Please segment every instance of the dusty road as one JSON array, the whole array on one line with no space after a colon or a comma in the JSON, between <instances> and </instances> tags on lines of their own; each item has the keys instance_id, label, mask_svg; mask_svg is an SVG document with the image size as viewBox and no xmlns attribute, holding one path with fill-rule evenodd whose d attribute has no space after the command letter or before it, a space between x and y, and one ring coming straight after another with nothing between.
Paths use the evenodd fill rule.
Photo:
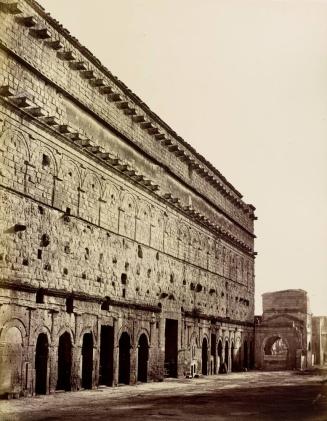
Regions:
<instances>
[{"instance_id":1,"label":"dusty road","mask_svg":"<svg viewBox=\"0 0 327 421\"><path fill-rule=\"evenodd\" d=\"M218 420L282 420L327 420L327 388L326 375L299 374L295 372L278 372L272 373L248 372L186 380L168 380L163 383L152 383L112 388L101 388L97 390L68 393L58 393L54 395L0 402L0 420L6 420L48 420L125 420Z\"/></svg>"}]
</instances>

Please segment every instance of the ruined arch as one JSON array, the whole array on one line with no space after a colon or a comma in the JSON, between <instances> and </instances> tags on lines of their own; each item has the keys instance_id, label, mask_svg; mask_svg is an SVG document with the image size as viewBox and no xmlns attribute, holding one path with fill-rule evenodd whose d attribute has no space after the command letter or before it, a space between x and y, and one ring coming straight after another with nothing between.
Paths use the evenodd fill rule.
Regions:
<instances>
[{"instance_id":1,"label":"ruined arch","mask_svg":"<svg viewBox=\"0 0 327 421\"><path fill-rule=\"evenodd\" d=\"M71 338L71 334L67 331L65 331L59 336L58 345L58 365L57 367L58 371L57 384L56 389L60 390L71 391L72 354L72 350L73 346Z\"/></svg>"},{"instance_id":2,"label":"ruined arch","mask_svg":"<svg viewBox=\"0 0 327 421\"><path fill-rule=\"evenodd\" d=\"M120 336L119 341L119 361L118 382L122 384L130 384L130 362L131 354L130 356L131 342L131 338L128 332L124 331Z\"/></svg>"},{"instance_id":3,"label":"ruined arch","mask_svg":"<svg viewBox=\"0 0 327 421\"><path fill-rule=\"evenodd\" d=\"M49 339L47 334L40 332L37 338L35 350L35 394L46 394L48 391L48 369L49 347Z\"/></svg>"},{"instance_id":4,"label":"ruined arch","mask_svg":"<svg viewBox=\"0 0 327 421\"><path fill-rule=\"evenodd\" d=\"M99 207L100 203L99 201L101 197L102 188L100 180L98 176L94 171L86 170L84 178L82 182L82 186L80 198L80 202L79 213L82 218L87 220L95 224L99 224Z\"/></svg>"},{"instance_id":5,"label":"ruined arch","mask_svg":"<svg viewBox=\"0 0 327 421\"><path fill-rule=\"evenodd\" d=\"M141 382L147 382L148 376L148 371L149 349L149 343L147 335L143 333L139 336L138 345L138 359L137 376L137 380Z\"/></svg>"},{"instance_id":6,"label":"ruined arch","mask_svg":"<svg viewBox=\"0 0 327 421\"><path fill-rule=\"evenodd\" d=\"M7 186L12 187L21 192L26 192L28 180L28 176L27 172L28 168L27 165L31 159L31 154L28 136L18 130L11 128L7 128L2 133L0 137L0 150L4 147L0 154L0 166L3 177L3 183ZM8 154L12 153L15 157L14 161L10 156L8 158ZM14 181L18 181L15 184Z\"/></svg>"},{"instance_id":7,"label":"ruined arch","mask_svg":"<svg viewBox=\"0 0 327 421\"><path fill-rule=\"evenodd\" d=\"M120 199L118 227L119 227L119 233L127 237L134 239L135 235L135 220L137 212L136 201L135 197L130 193L125 191L121 193Z\"/></svg>"},{"instance_id":8,"label":"ruined arch","mask_svg":"<svg viewBox=\"0 0 327 421\"><path fill-rule=\"evenodd\" d=\"M7 325L5 329L2 329L0 340L0 344L2 349L2 356L0 364L0 396L14 393L19 395L23 390L23 380L24 376L23 359L23 352L24 348L23 343L23 339L21 327L17 321L12 320Z\"/></svg>"}]
</instances>

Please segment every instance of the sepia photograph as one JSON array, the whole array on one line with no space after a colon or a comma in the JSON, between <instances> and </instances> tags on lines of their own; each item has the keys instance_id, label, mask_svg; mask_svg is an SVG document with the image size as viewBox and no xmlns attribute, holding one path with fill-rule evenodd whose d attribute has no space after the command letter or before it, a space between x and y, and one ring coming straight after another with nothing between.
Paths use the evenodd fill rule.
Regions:
<instances>
[{"instance_id":1,"label":"sepia photograph","mask_svg":"<svg viewBox=\"0 0 327 421\"><path fill-rule=\"evenodd\" d=\"M4 421L82 420L327 421L327 0L65 0L0 0L0 419Z\"/></svg>"}]
</instances>

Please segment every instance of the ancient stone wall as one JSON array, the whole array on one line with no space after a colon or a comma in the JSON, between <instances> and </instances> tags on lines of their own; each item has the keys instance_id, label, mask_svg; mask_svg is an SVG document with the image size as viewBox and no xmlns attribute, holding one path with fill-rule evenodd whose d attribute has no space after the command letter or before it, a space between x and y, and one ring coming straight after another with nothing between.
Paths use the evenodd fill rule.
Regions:
<instances>
[{"instance_id":1,"label":"ancient stone wall","mask_svg":"<svg viewBox=\"0 0 327 421\"><path fill-rule=\"evenodd\" d=\"M0 394L18 394L48 393L60 389L72 390L97 386L160 379L167 375L181 376L191 373L216 374L224 361L229 370L250 366L253 362L253 325L254 297L253 206L245 204L237 190L226 181L223 176L181 139L87 51L32 0L18 2L0 2L1 41L0 46L0 198L1 202L0 229L0 363L4 373L0 379Z\"/></svg>"}]
</instances>

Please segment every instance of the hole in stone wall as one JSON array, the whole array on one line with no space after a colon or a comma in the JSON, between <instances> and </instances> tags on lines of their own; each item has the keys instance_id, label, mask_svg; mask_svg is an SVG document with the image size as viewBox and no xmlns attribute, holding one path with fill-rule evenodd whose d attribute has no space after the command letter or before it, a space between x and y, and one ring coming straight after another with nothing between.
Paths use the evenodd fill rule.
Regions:
<instances>
[{"instance_id":1,"label":"hole in stone wall","mask_svg":"<svg viewBox=\"0 0 327 421\"><path fill-rule=\"evenodd\" d=\"M186 285L186 280L184 278L183 283L183 285Z\"/></svg>"},{"instance_id":2,"label":"hole in stone wall","mask_svg":"<svg viewBox=\"0 0 327 421\"><path fill-rule=\"evenodd\" d=\"M0 255L0 261L3 261L4 259L4 255L2 252Z\"/></svg>"},{"instance_id":3,"label":"hole in stone wall","mask_svg":"<svg viewBox=\"0 0 327 421\"><path fill-rule=\"evenodd\" d=\"M224 292L221 292L221 297L224 297Z\"/></svg>"},{"instance_id":4,"label":"hole in stone wall","mask_svg":"<svg viewBox=\"0 0 327 421\"><path fill-rule=\"evenodd\" d=\"M159 326L159 322L156 322L156 327L158 330Z\"/></svg>"},{"instance_id":5,"label":"hole in stone wall","mask_svg":"<svg viewBox=\"0 0 327 421\"><path fill-rule=\"evenodd\" d=\"M170 274L170 283L173 283L174 281L174 274Z\"/></svg>"},{"instance_id":6,"label":"hole in stone wall","mask_svg":"<svg viewBox=\"0 0 327 421\"><path fill-rule=\"evenodd\" d=\"M24 258L22 263L24 266L28 266L29 264L29 262L27 258Z\"/></svg>"},{"instance_id":7,"label":"hole in stone wall","mask_svg":"<svg viewBox=\"0 0 327 421\"><path fill-rule=\"evenodd\" d=\"M138 256L139 258L143 258L143 251L141 246L139 244L138 247Z\"/></svg>"},{"instance_id":8,"label":"hole in stone wall","mask_svg":"<svg viewBox=\"0 0 327 421\"><path fill-rule=\"evenodd\" d=\"M122 297L125 298L126 296L126 291L125 287L122 291Z\"/></svg>"},{"instance_id":9,"label":"hole in stone wall","mask_svg":"<svg viewBox=\"0 0 327 421\"><path fill-rule=\"evenodd\" d=\"M68 244L66 244L64 248L64 252L67 254L71 253L70 252L70 245Z\"/></svg>"},{"instance_id":10,"label":"hole in stone wall","mask_svg":"<svg viewBox=\"0 0 327 421\"><path fill-rule=\"evenodd\" d=\"M156 255L156 260L159 260L159 252L157 252Z\"/></svg>"},{"instance_id":11,"label":"hole in stone wall","mask_svg":"<svg viewBox=\"0 0 327 421\"><path fill-rule=\"evenodd\" d=\"M74 306L74 302L72 297L67 297L66 300L66 312L69 313L73 313Z\"/></svg>"},{"instance_id":12,"label":"hole in stone wall","mask_svg":"<svg viewBox=\"0 0 327 421\"><path fill-rule=\"evenodd\" d=\"M65 214L69 216L71 213L71 209L68 207L66 207L66 209Z\"/></svg>"},{"instance_id":13,"label":"hole in stone wall","mask_svg":"<svg viewBox=\"0 0 327 421\"><path fill-rule=\"evenodd\" d=\"M113 280L111 284L114 288L115 286L115 282Z\"/></svg>"},{"instance_id":14,"label":"hole in stone wall","mask_svg":"<svg viewBox=\"0 0 327 421\"><path fill-rule=\"evenodd\" d=\"M115 257L114 256L112 261L114 265L115 264L117 263L117 258Z\"/></svg>"},{"instance_id":15,"label":"hole in stone wall","mask_svg":"<svg viewBox=\"0 0 327 421\"><path fill-rule=\"evenodd\" d=\"M109 309L109 299L110 301L109 297L105 297L105 299L102 303L101 306L101 310L103 310L108 311Z\"/></svg>"},{"instance_id":16,"label":"hole in stone wall","mask_svg":"<svg viewBox=\"0 0 327 421\"><path fill-rule=\"evenodd\" d=\"M139 287L136 287L136 292L139 292Z\"/></svg>"},{"instance_id":17,"label":"hole in stone wall","mask_svg":"<svg viewBox=\"0 0 327 421\"><path fill-rule=\"evenodd\" d=\"M64 275L67 275L68 274L68 270L69 269L65 268L63 270Z\"/></svg>"},{"instance_id":18,"label":"hole in stone wall","mask_svg":"<svg viewBox=\"0 0 327 421\"><path fill-rule=\"evenodd\" d=\"M102 279L99 275L97 278L97 282L100 282L98 283L102 282Z\"/></svg>"},{"instance_id":19,"label":"hole in stone wall","mask_svg":"<svg viewBox=\"0 0 327 421\"><path fill-rule=\"evenodd\" d=\"M147 273L148 279L151 275L151 269L148 269Z\"/></svg>"},{"instance_id":20,"label":"hole in stone wall","mask_svg":"<svg viewBox=\"0 0 327 421\"><path fill-rule=\"evenodd\" d=\"M127 283L127 275L126 273L122 273L121 276L121 283L124 285L128 284Z\"/></svg>"},{"instance_id":21,"label":"hole in stone wall","mask_svg":"<svg viewBox=\"0 0 327 421\"><path fill-rule=\"evenodd\" d=\"M72 172L70 171L69 170L68 174L71 178L72 176Z\"/></svg>"},{"instance_id":22,"label":"hole in stone wall","mask_svg":"<svg viewBox=\"0 0 327 421\"><path fill-rule=\"evenodd\" d=\"M146 294L149 294L150 293L149 288L146 292Z\"/></svg>"},{"instance_id":23,"label":"hole in stone wall","mask_svg":"<svg viewBox=\"0 0 327 421\"><path fill-rule=\"evenodd\" d=\"M191 291L195 290L195 286L193 282L191 283L190 284L190 290L193 290Z\"/></svg>"},{"instance_id":24,"label":"hole in stone wall","mask_svg":"<svg viewBox=\"0 0 327 421\"><path fill-rule=\"evenodd\" d=\"M103 262L103 256L104 258L103 253L100 253L99 257L99 261L102 262Z\"/></svg>"},{"instance_id":25,"label":"hole in stone wall","mask_svg":"<svg viewBox=\"0 0 327 421\"><path fill-rule=\"evenodd\" d=\"M44 167L48 167L50 164L50 159L48 155L44 154L42 156L42 166Z\"/></svg>"},{"instance_id":26,"label":"hole in stone wall","mask_svg":"<svg viewBox=\"0 0 327 421\"><path fill-rule=\"evenodd\" d=\"M51 271L51 267L50 263L48 263L44 265L44 269L48 271Z\"/></svg>"},{"instance_id":27,"label":"hole in stone wall","mask_svg":"<svg viewBox=\"0 0 327 421\"><path fill-rule=\"evenodd\" d=\"M125 262L125 270L127 271L129 267L129 263L127 262Z\"/></svg>"},{"instance_id":28,"label":"hole in stone wall","mask_svg":"<svg viewBox=\"0 0 327 421\"><path fill-rule=\"evenodd\" d=\"M201 292L203 287L202 286L201 284L197 284L196 287L196 292Z\"/></svg>"},{"instance_id":29,"label":"hole in stone wall","mask_svg":"<svg viewBox=\"0 0 327 421\"><path fill-rule=\"evenodd\" d=\"M41 247L46 247L50 244L50 240L49 235L45 233L46 234L42 234L41 241Z\"/></svg>"},{"instance_id":30,"label":"hole in stone wall","mask_svg":"<svg viewBox=\"0 0 327 421\"><path fill-rule=\"evenodd\" d=\"M85 248L85 260L88 260L89 258L90 253L88 248Z\"/></svg>"},{"instance_id":31,"label":"hole in stone wall","mask_svg":"<svg viewBox=\"0 0 327 421\"><path fill-rule=\"evenodd\" d=\"M82 279L86 279L86 273L82 273Z\"/></svg>"},{"instance_id":32,"label":"hole in stone wall","mask_svg":"<svg viewBox=\"0 0 327 421\"><path fill-rule=\"evenodd\" d=\"M40 249L38 249L37 253L37 257L38 259L42 259L42 250Z\"/></svg>"},{"instance_id":33,"label":"hole in stone wall","mask_svg":"<svg viewBox=\"0 0 327 421\"><path fill-rule=\"evenodd\" d=\"M36 295L36 303L44 303L44 290L41 288L37 290Z\"/></svg>"},{"instance_id":34,"label":"hole in stone wall","mask_svg":"<svg viewBox=\"0 0 327 421\"><path fill-rule=\"evenodd\" d=\"M38 208L39 214L43 215L44 214L44 210L42 206L39 205Z\"/></svg>"}]
</instances>

